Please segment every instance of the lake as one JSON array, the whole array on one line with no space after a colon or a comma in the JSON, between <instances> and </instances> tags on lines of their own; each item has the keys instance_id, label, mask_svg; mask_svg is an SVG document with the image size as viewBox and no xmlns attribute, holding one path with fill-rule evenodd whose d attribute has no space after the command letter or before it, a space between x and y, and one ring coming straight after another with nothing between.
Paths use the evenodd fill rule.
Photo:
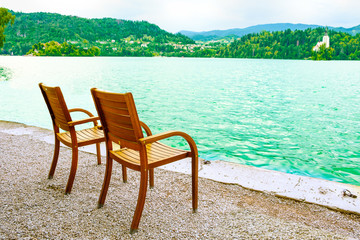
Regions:
<instances>
[{"instance_id":1,"label":"lake","mask_svg":"<svg viewBox=\"0 0 360 240\"><path fill-rule=\"evenodd\" d=\"M39 81L52 86L57 85L61 87L69 108L80 107L88 109L96 113L89 89L93 87L116 92L133 92L140 119L149 125L154 133L170 130L181 130L191 135L198 145L200 157L209 160L222 160L290 173L309 176L358 185L360 185L360 61L318 61L239 59L152 58L122 58L100 57L93 58L43 57L20 57L0 56L0 67L6 68L6 74L12 76L8 81L0 81L0 119L52 129L50 117L38 86ZM185 142L176 143L178 139L166 143L181 148L187 147Z\"/></svg>"}]
</instances>

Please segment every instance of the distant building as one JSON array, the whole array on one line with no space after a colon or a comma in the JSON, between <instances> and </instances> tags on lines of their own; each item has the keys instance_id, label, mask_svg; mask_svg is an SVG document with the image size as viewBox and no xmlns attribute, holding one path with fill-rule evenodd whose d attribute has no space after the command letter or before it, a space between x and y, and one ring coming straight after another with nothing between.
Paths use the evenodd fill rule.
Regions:
<instances>
[{"instance_id":1,"label":"distant building","mask_svg":"<svg viewBox=\"0 0 360 240\"><path fill-rule=\"evenodd\" d=\"M317 46L314 46L312 50L315 51L319 51L320 47L324 44L325 44L325 47L328 48L330 47L330 39L327 32L327 30L326 28L325 35L323 36L323 40L318 42L316 45Z\"/></svg>"}]
</instances>

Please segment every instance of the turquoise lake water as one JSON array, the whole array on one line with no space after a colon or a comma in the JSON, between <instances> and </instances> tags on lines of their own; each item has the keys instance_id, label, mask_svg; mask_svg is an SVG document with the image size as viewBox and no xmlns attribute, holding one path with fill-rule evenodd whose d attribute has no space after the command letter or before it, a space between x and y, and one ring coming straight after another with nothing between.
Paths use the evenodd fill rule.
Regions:
<instances>
[{"instance_id":1,"label":"turquoise lake water","mask_svg":"<svg viewBox=\"0 0 360 240\"><path fill-rule=\"evenodd\" d=\"M290 173L315 177L341 182L360 185L360 61L320 61L225 59L160 58L99 58L13 57L0 56L0 66L5 68L11 79L7 81L0 81L0 119L48 128L52 128L49 114L38 87L38 82L61 87L69 108L80 107L95 111L89 89L93 87L116 92L133 92L140 119L148 124L154 133L170 130L181 130L191 135L198 145L200 157L209 160L222 160ZM176 140L168 143L181 148L186 148L186 143L175 144Z\"/></svg>"}]
</instances>

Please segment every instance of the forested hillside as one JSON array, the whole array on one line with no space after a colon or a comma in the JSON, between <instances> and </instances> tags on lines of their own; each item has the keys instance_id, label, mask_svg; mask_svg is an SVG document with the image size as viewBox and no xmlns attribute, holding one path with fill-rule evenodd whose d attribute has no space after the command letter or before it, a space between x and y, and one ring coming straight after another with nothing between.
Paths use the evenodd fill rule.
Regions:
<instances>
[{"instance_id":1,"label":"forested hillside","mask_svg":"<svg viewBox=\"0 0 360 240\"><path fill-rule=\"evenodd\" d=\"M118 42L125 39L139 43L143 43L147 45L150 43L157 44L170 43L183 43L181 44L195 43L191 39L181 34L173 34L161 29L156 25L143 21L136 21L122 20L110 18L96 19L89 19L72 16L67 16L51 13L22 13L9 11L16 16L15 23L7 28L5 32L6 36L6 43L0 53L5 54L24 55L31 49L33 45L40 42L44 43L54 41L61 43L68 42L76 44L80 47L87 48L95 45L99 45L100 49L104 49L103 53L106 53L106 44L109 42Z\"/></svg>"},{"instance_id":2,"label":"forested hillside","mask_svg":"<svg viewBox=\"0 0 360 240\"><path fill-rule=\"evenodd\" d=\"M99 19L88 19L49 13L13 13L16 17L14 24L5 28L6 40L4 48L0 50L0 54L19 55L50 56L148 56L193 57L242 58L293 59L332 60L360 60L360 33L352 34L331 30L327 31L330 38L330 48L321 47L319 51L312 51L313 47L321 40L325 33L326 29L322 27L302 30L290 30L269 32L265 31L245 35L232 41L226 38L217 41L195 42L191 39L181 34L173 34L161 29L157 26L144 21L132 21L107 18Z\"/></svg>"},{"instance_id":3,"label":"forested hillside","mask_svg":"<svg viewBox=\"0 0 360 240\"><path fill-rule=\"evenodd\" d=\"M360 60L360 34L353 36L343 32L329 31L330 43L330 49L323 48L318 52L311 51L312 49L325 33L325 28L317 28L315 29L307 29L303 31L298 30L294 31L289 30L269 33L265 31L259 34L248 34L236 40L228 46L224 48L219 52L219 56L227 57L246 58L263 58L286 59L304 59L311 58L315 60Z\"/></svg>"},{"instance_id":4,"label":"forested hillside","mask_svg":"<svg viewBox=\"0 0 360 240\"><path fill-rule=\"evenodd\" d=\"M192 57L209 57L232 58L254 58L277 59L302 59L325 60L360 60L360 35L359 33L354 36L347 33L330 30L328 34L330 38L330 48L321 47L317 52L312 50L318 41L322 40L326 30L325 28L317 28L315 29L297 30L293 31L289 30L272 32L265 31L255 34L248 34L228 44L223 44L220 42L208 42L204 47L197 49L193 52L185 52L181 55Z\"/></svg>"}]
</instances>

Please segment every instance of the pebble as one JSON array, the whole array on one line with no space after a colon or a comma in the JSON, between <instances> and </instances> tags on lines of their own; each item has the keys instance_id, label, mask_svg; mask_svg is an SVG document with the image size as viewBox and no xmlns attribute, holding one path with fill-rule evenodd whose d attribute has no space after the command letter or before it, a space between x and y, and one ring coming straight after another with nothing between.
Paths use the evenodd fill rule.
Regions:
<instances>
[{"instance_id":1,"label":"pebble","mask_svg":"<svg viewBox=\"0 0 360 240\"><path fill-rule=\"evenodd\" d=\"M63 195L69 172L71 157L71 150L61 146L59 159L53 180L48 180L47 176L55 146L32 138L29 134L25 135L11 134L11 128L28 127L22 124L0 121L0 235L0 239L360 239L360 216L331 210L320 206L277 197L269 194L249 190L237 185L225 184L206 179L199 178L199 208L197 213L191 213L191 176L155 168L155 189L149 189L138 232L132 235L129 231L136 204L138 193L139 173L128 169L128 183L121 182L121 166L115 162L113 168L113 174L104 208L97 209L97 201L101 188L106 165L97 166L95 154L79 152L79 165L71 195ZM48 130L37 128L34 134L53 134ZM1 131L6 128L6 133ZM101 162L106 162L104 157Z\"/></svg>"}]
</instances>

